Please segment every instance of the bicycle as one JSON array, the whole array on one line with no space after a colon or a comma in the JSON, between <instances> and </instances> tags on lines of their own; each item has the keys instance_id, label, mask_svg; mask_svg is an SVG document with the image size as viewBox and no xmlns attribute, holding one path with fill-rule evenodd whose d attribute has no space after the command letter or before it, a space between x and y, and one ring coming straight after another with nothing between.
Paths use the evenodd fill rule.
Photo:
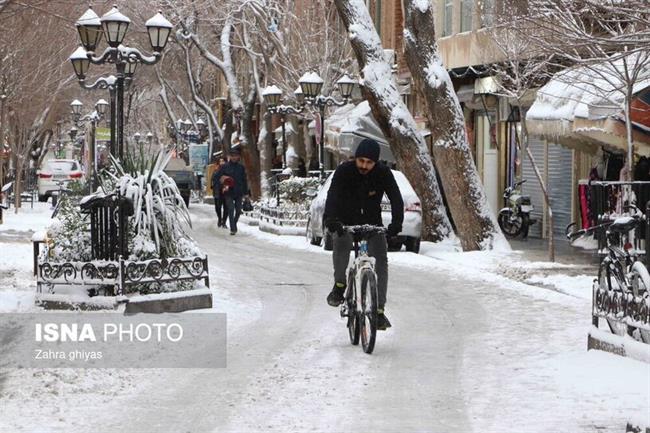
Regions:
<instances>
[{"instance_id":1,"label":"bicycle","mask_svg":"<svg viewBox=\"0 0 650 433\"><path fill-rule=\"evenodd\" d=\"M375 271L375 258L369 256L367 242L368 238L375 234L386 234L386 228L369 225L344 226L346 231L352 234L355 257L353 264L348 267L347 284L345 295L345 300L341 307L341 317L347 317L347 325L350 342L354 345L358 345L361 339L363 351L369 355L373 352L376 340L378 313L378 301L377 278Z\"/></svg>"},{"instance_id":2,"label":"bicycle","mask_svg":"<svg viewBox=\"0 0 650 433\"><path fill-rule=\"evenodd\" d=\"M645 218L635 205L630 205L626 208L634 211L633 215L620 217L590 228L569 232L570 225L567 229L567 238L571 240L584 235L592 233L596 230L606 230L605 238L606 242L605 247L607 251L599 266L598 277L594 282L593 293L594 310L615 316L620 314L629 315L634 318L644 317L648 314L644 309L645 302L650 286L650 275L646 267L639 259L637 251L633 249L633 245L630 241L630 233L638 227L646 225ZM594 315L594 325L596 322L596 315Z\"/></svg>"}]
</instances>

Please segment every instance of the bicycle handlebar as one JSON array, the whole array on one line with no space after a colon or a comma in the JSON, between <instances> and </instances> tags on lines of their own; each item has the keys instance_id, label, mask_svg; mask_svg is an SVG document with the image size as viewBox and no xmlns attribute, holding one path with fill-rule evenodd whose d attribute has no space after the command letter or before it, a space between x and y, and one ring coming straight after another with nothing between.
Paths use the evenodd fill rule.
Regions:
<instances>
[{"instance_id":1,"label":"bicycle handlebar","mask_svg":"<svg viewBox=\"0 0 650 433\"><path fill-rule=\"evenodd\" d=\"M367 224L363 225L359 225L343 226L344 230L352 234L363 235L367 234L382 233L387 233L387 228L380 226L375 226Z\"/></svg>"}]
</instances>

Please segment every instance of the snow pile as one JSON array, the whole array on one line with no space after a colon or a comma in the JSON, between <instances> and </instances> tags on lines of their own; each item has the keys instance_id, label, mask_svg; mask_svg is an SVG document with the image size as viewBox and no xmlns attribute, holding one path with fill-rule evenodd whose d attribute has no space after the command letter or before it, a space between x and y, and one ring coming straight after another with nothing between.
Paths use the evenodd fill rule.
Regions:
<instances>
[{"instance_id":1,"label":"snow pile","mask_svg":"<svg viewBox=\"0 0 650 433\"><path fill-rule=\"evenodd\" d=\"M559 274L544 276L534 275L526 279L525 282L533 284L540 284L544 286L553 288L562 293L587 300L592 300L592 287L595 276L593 275L585 275L571 276Z\"/></svg>"}]
</instances>

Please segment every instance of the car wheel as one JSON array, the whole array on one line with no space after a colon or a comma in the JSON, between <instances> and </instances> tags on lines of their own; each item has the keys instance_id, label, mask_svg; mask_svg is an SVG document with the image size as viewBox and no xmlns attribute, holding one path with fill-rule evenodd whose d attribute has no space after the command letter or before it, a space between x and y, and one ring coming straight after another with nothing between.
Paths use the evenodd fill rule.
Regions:
<instances>
[{"instance_id":1,"label":"car wheel","mask_svg":"<svg viewBox=\"0 0 650 433\"><path fill-rule=\"evenodd\" d=\"M412 252L418 254L420 249L420 244L421 238L419 237L407 237L404 243L407 251Z\"/></svg>"},{"instance_id":2,"label":"car wheel","mask_svg":"<svg viewBox=\"0 0 650 433\"><path fill-rule=\"evenodd\" d=\"M331 234L327 231L325 231L324 235L324 239L323 246L325 251L332 251L333 249L333 239Z\"/></svg>"},{"instance_id":3,"label":"car wheel","mask_svg":"<svg viewBox=\"0 0 650 433\"><path fill-rule=\"evenodd\" d=\"M306 230L306 236L311 245L315 245L318 246L321 244L321 240L322 240L320 237L314 236L313 231L311 224L311 216L309 216L307 221Z\"/></svg>"},{"instance_id":4,"label":"car wheel","mask_svg":"<svg viewBox=\"0 0 650 433\"><path fill-rule=\"evenodd\" d=\"M46 195L40 195L39 193L38 197L38 201L41 202L46 202L48 198L48 196Z\"/></svg>"}]
</instances>

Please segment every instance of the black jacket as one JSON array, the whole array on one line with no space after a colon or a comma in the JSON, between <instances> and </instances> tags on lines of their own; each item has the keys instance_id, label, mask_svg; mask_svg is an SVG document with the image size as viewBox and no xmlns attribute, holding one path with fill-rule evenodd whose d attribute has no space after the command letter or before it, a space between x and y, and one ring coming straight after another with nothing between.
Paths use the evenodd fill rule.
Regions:
<instances>
[{"instance_id":1,"label":"black jacket","mask_svg":"<svg viewBox=\"0 0 650 433\"><path fill-rule=\"evenodd\" d=\"M241 163L229 161L213 174L212 180L213 190L219 192L221 188L215 189L215 185L219 186L219 181L222 176L228 176L234 178L235 185L231 192L227 194L231 197L238 198L249 193L246 174L244 166Z\"/></svg>"},{"instance_id":2,"label":"black jacket","mask_svg":"<svg viewBox=\"0 0 650 433\"><path fill-rule=\"evenodd\" d=\"M373 169L365 175L360 174L354 161L346 161L336 169L327 196L324 217L324 221L337 220L346 225L368 224L382 226L381 207L381 201L385 192L391 202L392 223L402 226L404 215L404 206L402 197L397 184L390 168L381 163L377 163Z\"/></svg>"}]
</instances>

